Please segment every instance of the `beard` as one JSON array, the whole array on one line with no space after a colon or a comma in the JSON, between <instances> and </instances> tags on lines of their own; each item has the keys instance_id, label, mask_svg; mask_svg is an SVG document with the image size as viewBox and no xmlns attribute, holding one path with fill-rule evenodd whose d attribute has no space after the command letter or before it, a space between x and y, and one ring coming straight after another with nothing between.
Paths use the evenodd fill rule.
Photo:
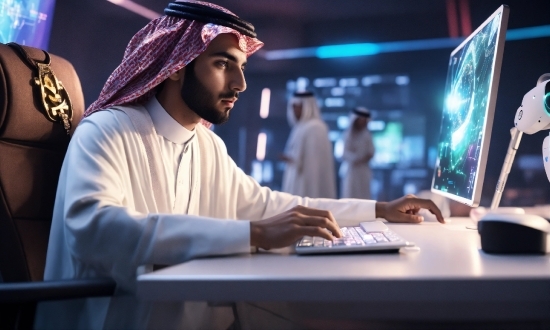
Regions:
<instances>
[{"instance_id":1,"label":"beard","mask_svg":"<svg viewBox=\"0 0 550 330\"><path fill-rule=\"evenodd\" d=\"M218 100L226 98L238 98L238 92L229 91L216 96L211 92L208 89L203 83L198 80L194 70L194 62L192 62L187 65L185 73L183 85L180 92L182 98L190 109L203 119L213 124L218 125L222 124L228 121L230 112L230 109L224 111L217 109L216 104Z\"/></svg>"}]
</instances>

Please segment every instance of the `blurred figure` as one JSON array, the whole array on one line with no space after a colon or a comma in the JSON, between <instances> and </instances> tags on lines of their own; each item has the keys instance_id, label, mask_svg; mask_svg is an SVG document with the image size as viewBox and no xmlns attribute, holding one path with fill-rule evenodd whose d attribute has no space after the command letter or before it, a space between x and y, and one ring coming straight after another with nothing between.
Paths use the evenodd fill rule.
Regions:
<instances>
[{"instance_id":1,"label":"blurred figure","mask_svg":"<svg viewBox=\"0 0 550 330\"><path fill-rule=\"evenodd\" d=\"M280 158L287 163L283 177L282 191L303 197L320 198L336 198L336 182L331 142L328 138L328 127L321 118L316 98L312 92L296 92L289 102L287 110L287 118L292 129L287 142L284 153Z\"/></svg>"},{"instance_id":2,"label":"blurred figure","mask_svg":"<svg viewBox=\"0 0 550 330\"><path fill-rule=\"evenodd\" d=\"M369 164L374 155L375 150L371 134L367 127L371 116L369 110L363 107L356 107L350 115L350 123L348 128L344 134L344 145L343 162L342 166L347 169L342 181L341 198L354 198L371 199L371 191L370 186L372 174Z\"/></svg>"}]
</instances>

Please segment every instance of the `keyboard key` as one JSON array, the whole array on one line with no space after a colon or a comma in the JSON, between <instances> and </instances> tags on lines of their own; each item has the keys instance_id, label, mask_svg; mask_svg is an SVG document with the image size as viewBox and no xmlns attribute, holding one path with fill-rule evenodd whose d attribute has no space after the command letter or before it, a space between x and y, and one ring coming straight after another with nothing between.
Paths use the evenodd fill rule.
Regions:
<instances>
[{"instance_id":1,"label":"keyboard key","mask_svg":"<svg viewBox=\"0 0 550 330\"><path fill-rule=\"evenodd\" d=\"M349 229L347 227L343 227L342 229L341 227L342 238L348 237L350 236Z\"/></svg>"},{"instance_id":2,"label":"keyboard key","mask_svg":"<svg viewBox=\"0 0 550 330\"><path fill-rule=\"evenodd\" d=\"M361 236L361 237L366 244L373 244L377 242L372 235L368 234L365 234Z\"/></svg>"},{"instance_id":3,"label":"keyboard key","mask_svg":"<svg viewBox=\"0 0 550 330\"><path fill-rule=\"evenodd\" d=\"M299 246L308 247L312 246L313 244L313 242L312 237L308 236L304 236L301 241L299 245Z\"/></svg>"},{"instance_id":4,"label":"keyboard key","mask_svg":"<svg viewBox=\"0 0 550 330\"><path fill-rule=\"evenodd\" d=\"M367 244L371 244L376 243L376 241L371 235L366 233L361 227L355 227L355 229L364 244L361 245Z\"/></svg>"},{"instance_id":5,"label":"keyboard key","mask_svg":"<svg viewBox=\"0 0 550 330\"><path fill-rule=\"evenodd\" d=\"M344 246L346 245L344 239L334 239L333 242L332 246Z\"/></svg>"},{"instance_id":6,"label":"keyboard key","mask_svg":"<svg viewBox=\"0 0 550 330\"><path fill-rule=\"evenodd\" d=\"M357 231L357 229L360 227L352 227L350 231L351 235L355 241L357 245L365 245L365 243L361 238Z\"/></svg>"},{"instance_id":7,"label":"keyboard key","mask_svg":"<svg viewBox=\"0 0 550 330\"><path fill-rule=\"evenodd\" d=\"M355 239L352 238L352 237L348 237L344 239L344 244L347 246L357 245Z\"/></svg>"},{"instance_id":8,"label":"keyboard key","mask_svg":"<svg viewBox=\"0 0 550 330\"><path fill-rule=\"evenodd\" d=\"M393 242L394 241L399 241L400 239L401 238L394 233L390 231L386 232L384 234L388 240Z\"/></svg>"},{"instance_id":9,"label":"keyboard key","mask_svg":"<svg viewBox=\"0 0 550 330\"><path fill-rule=\"evenodd\" d=\"M370 233L374 238L377 242L387 242L389 241L382 233L378 232L372 232L374 233Z\"/></svg>"},{"instance_id":10,"label":"keyboard key","mask_svg":"<svg viewBox=\"0 0 550 330\"><path fill-rule=\"evenodd\" d=\"M325 245L324 244L324 238L320 237L314 237L313 240L313 246L317 247Z\"/></svg>"}]
</instances>

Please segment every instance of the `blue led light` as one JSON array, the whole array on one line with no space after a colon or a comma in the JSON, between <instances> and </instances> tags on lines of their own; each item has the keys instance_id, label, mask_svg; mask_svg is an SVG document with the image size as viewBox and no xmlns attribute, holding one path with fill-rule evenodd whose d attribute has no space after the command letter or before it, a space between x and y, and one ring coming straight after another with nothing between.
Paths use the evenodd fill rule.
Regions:
<instances>
[{"instance_id":1,"label":"blue led light","mask_svg":"<svg viewBox=\"0 0 550 330\"><path fill-rule=\"evenodd\" d=\"M377 44L369 43L362 43L360 44L350 44L338 45L322 46L317 48L316 55L319 58L349 57L354 56L361 56L378 54L380 52L380 48Z\"/></svg>"},{"instance_id":2,"label":"blue led light","mask_svg":"<svg viewBox=\"0 0 550 330\"><path fill-rule=\"evenodd\" d=\"M398 52L411 51L433 49L449 48L453 48L459 45L465 38L461 37L462 38L444 38L430 39L416 40L402 41L379 43L380 52Z\"/></svg>"},{"instance_id":3,"label":"blue led light","mask_svg":"<svg viewBox=\"0 0 550 330\"><path fill-rule=\"evenodd\" d=\"M542 25L544 26L539 26L523 28L512 29L507 31L506 40L517 40L537 38L547 37L550 36L550 25Z\"/></svg>"},{"instance_id":4,"label":"blue led light","mask_svg":"<svg viewBox=\"0 0 550 330\"><path fill-rule=\"evenodd\" d=\"M543 100L546 112L550 114L550 93L548 93L544 96L544 100Z\"/></svg>"},{"instance_id":5,"label":"blue led light","mask_svg":"<svg viewBox=\"0 0 550 330\"><path fill-rule=\"evenodd\" d=\"M316 47L312 47L308 48L301 48L291 49L277 50L267 51L265 54L265 58L268 60L276 60L289 59L300 58L315 57L317 49Z\"/></svg>"},{"instance_id":6,"label":"blue led light","mask_svg":"<svg viewBox=\"0 0 550 330\"><path fill-rule=\"evenodd\" d=\"M345 57L374 55L387 52L400 52L448 48L453 48L459 45L465 39L462 37L458 38L443 38L399 41L378 43L365 43L334 45L315 47L289 49L265 51L263 56L268 60L276 60L300 58L315 57L324 59L328 58ZM550 37L550 25L513 29L507 30L506 40L517 40Z\"/></svg>"}]
</instances>

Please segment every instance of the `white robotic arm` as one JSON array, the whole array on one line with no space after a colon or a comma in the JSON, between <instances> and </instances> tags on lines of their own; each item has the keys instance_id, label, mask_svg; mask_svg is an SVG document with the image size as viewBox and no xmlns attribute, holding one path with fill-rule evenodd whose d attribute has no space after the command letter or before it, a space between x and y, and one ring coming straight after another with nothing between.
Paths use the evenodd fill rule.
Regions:
<instances>
[{"instance_id":1,"label":"white robotic arm","mask_svg":"<svg viewBox=\"0 0 550 330\"><path fill-rule=\"evenodd\" d=\"M550 73L546 73L539 77L535 87L525 94L522 103L515 114L514 126L510 131L511 135L511 139L495 191L491 205L491 209L494 210L499 206L502 193L516 153L520 143L522 133L533 134L545 129L550 129ZM546 137L543 143L543 161L547 177L550 182L550 137Z\"/></svg>"},{"instance_id":2,"label":"white robotic arm","mask_svg":"<svg viewBox=\"0 0 550 330\"><path fill-rule=\"evenodd\" d=\"M539 78L535 87L525 94L521 105L517 110L514 122L516 128L522 132L529 134L533 134L542 130L546 130L550 129L550 73L546 73ZM547 136L543 142L542 150L544 167L548 179L550 182L550 136Z\"/></svg>"},{"instance_id":3,"label":"white robotic arm","mask_svg":"<svg viewBox=\"0 0 550 330\"><path fill-rule=\"evenodd\" d=\"M543 130L550 129L550 74L546 73L539 78L535 87L525 94L521 105L517 110L514 122L514 127L510 130L511 139L495 192L491 206L491 210L480 219L477 225L480 235L482 248L485 252L494 253L528 253L545 254L547 249L547 235L550 231L550 226L547 220L540 216L532 214L526 214L524 209L518 208L512 212L505 208L499 208L500 199L517 150L523 133L533 134ZM550 164L549 160L550 142L550 136L547 136L543 143L543 162L547 177L550 182Z\"/></svg>"},{"instance_id":4,"label":"white robotic arm","mask_svg":"<svg viewBox=\"0 0 550 330\"><path fill-rule=\"evenodd\" d=\"M546 129L550 129L550 73L546 73L539 78L535 87L525 94L521 105L517 110L514 122L516 128L522 132L529 134L533 134Z\"/></svg>"}]
</instances>

